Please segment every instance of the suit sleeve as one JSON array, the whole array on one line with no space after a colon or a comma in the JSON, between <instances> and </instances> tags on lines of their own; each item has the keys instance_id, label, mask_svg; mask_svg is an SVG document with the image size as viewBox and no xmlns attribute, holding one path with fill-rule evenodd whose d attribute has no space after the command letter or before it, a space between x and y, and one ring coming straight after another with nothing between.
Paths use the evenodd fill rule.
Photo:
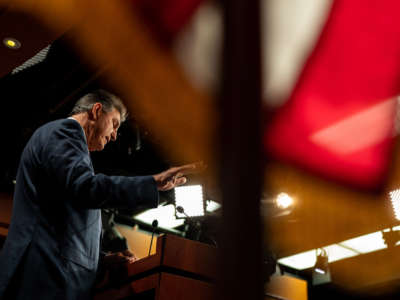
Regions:
<instances>
[{"instance_id":1,"label":"suit sleeve","mask_svg":"<svg viewBox=\"0 0 400 300\"><path fill-rule=\"evenodd\" d=\"M67 197L77 206L88 208L122 207L133 208L140 206L157 207L159 198L155 182L152 176L139 176L135 177L119 176L107 176L103 174L94 174L94 173L86 143L82 136L82 130L79 125L72 122L66 122L66 126L55 130L49 137L45 147L42 152L42 161L46 172L56 183L60 188L60 193L65 192Z\"/></svg>"}]
</instances>

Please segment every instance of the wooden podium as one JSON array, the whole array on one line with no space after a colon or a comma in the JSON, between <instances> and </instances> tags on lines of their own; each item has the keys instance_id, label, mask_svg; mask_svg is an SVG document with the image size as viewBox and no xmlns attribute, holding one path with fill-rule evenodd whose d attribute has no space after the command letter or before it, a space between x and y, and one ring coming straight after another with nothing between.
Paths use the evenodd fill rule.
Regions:
<instances>
[{"instance_id":1,"label":"wooden podium","mask_svg":"<svg viewBox=\"0 0 400 300\"><path fill-rule=\"evenodd\" d=\"M178 300L189 299L196 300L211 299L215 299L215 288L214 281L216 277L217 267L217 249L212 246L171 235L163 235L157 238L156 253L131 264L127 265L127 280L118 288L107 287L97 292L94 299L99 300L158 299L156 300L173 299Z\"/></svg>"}]
</instances>

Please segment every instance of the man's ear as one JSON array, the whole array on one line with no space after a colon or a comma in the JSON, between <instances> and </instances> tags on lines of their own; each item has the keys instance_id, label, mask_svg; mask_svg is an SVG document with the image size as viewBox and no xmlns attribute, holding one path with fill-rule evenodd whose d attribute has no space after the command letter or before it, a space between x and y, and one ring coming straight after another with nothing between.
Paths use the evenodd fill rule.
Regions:
<instances>
[{"instance_id":1,"label":"man's ear","mask_svg":"<svg viewBox=\"0 0 400 300\"><path fill-rule=\"evenodd\" d=\"M92 120L96 121L101 116L102 112L102 104L97 102L92 107L92 108L89 113L89 118Z\"/></svg>"}]
</instances>

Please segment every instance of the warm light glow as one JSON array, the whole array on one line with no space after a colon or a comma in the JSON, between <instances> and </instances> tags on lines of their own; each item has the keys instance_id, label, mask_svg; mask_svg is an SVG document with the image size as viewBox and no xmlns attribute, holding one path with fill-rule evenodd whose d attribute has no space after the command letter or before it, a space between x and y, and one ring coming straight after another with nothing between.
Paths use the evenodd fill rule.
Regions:
<instances>
[{"instance_id":1,"label":"warm light glow","mask_svg":"<svg viewBox=\"0 0 400 300\"><path fill-rule=\"evenodd\" d=\"M16 45L16 43L12 40L7 40L6 42L9 47L15 47Z\"/></svg>"},{"instance_id":2,"label":"warm light glow","mask_svg":"<svg viewBox=\"0 0 400 300\"><path fill-rule=\"evenodd\" d=\"M15 39L11 38L6 38L3 40L3 44L7 47L11 49L16 49L20 48L21 45L19 41Z\"/></svg>"},{"instance_id":3,"label":"warm light glow","mask_svg":"<svg viewBox=\"0 0 400 300\"><path fill-rule=\"evenodd\" d=\"M284 193L280 193L277 197L276 200L276 204L279 208L284 209L285 209L293 205L293 200L288 194Z\"/></svg>"},{"instance_id":4,"label":"warm light glow","mask_svg":"<svg viewBox=\"0 0 400 300\"><path fill-rule=\"evenodd\" d=\"M187 214L189 217L195 216L203 216L204 214L203 193L201 185L191 185L189 186L181 186L175 188L175 201L176 207L181 206L184 210L185 214L182 214L176 211L177 217L185 218Z\"/></svg>"},{"instance_id":5,"label":"warm light glow","mask_svg":"<svg viewBox=\"0 0 400 300\"><path fill-rule=\"evenodd\" d=\"M398 189L389 193L389 196L390 194L393 210L394 210L395 218L400 221L400 190Z\"/></svg>"}]
</instances>

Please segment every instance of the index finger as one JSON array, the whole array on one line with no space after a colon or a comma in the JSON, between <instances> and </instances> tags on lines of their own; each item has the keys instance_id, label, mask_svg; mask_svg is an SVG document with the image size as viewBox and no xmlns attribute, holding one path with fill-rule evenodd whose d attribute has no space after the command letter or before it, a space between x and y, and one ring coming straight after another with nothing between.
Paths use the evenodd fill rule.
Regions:
<instances>
[{"instance_id":1,"label":"index finger","mask_svg":"<svg viewBox=\"0 0 400 300\"><path fill-rule=\"evenodd\" d=\"M195 162L197 163L193 163L180 166L174 168L174 170L177 174L178 172L181 173L183 175L194 174L198 173L204 170L205 168L205 166L203 162Z\"/></svg>"}]
</instances>

